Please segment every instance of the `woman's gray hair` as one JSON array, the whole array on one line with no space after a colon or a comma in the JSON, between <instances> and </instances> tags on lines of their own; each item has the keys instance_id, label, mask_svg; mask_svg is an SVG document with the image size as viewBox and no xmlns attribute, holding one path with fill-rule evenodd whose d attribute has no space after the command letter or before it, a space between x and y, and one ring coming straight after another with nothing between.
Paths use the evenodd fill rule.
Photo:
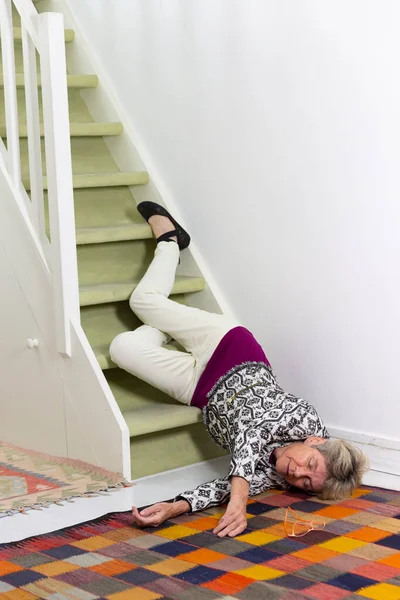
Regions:
<instances>
[{"instance_id":1,"label":"woman's gray hair","mask_svg":"<svg viewBox=\"0 0 400 600\"><path fill-rule=\"evenodd\" d=\"M339 500L352 495L354 491L361 483L363 474L369 469L369 460L358 448L343 440L337 439L331 439L322 444L313 446L321 453L325 460L327 471L327 477L325 482L323 491L317 495L324 500Z\"/></svg>"}]
</instances>

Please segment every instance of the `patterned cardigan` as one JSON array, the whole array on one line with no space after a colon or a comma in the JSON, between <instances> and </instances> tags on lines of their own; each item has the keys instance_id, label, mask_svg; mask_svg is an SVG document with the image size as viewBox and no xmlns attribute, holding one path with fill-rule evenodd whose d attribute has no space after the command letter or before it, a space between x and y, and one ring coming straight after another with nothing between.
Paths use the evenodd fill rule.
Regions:
<instances>
[{"instance_id":1,"label":"patterned cardigan","mask_svg":"<svg viewBox=\"0 0 400 600\"><path fill-rule=\"evenodd\" d=\"M230 481L231 476L239 476L249 481L249 496L256 495L272 487L289 487L283 478L278 474L269 461L272 451L279 447L314 436L329 438L329 434L314 407L304 400L284 392L277 382L270 366L260 362L247 362L233 368L219 380L207 396L209 400L208 404L203 410L204 422L209 433L217 444L231 453L231 460L229 472L226 477L202 484L194 490L183 492L175 500L186 499L194 512L224 503L229 499L231 486Z\"/></svg>"}]
</instances>

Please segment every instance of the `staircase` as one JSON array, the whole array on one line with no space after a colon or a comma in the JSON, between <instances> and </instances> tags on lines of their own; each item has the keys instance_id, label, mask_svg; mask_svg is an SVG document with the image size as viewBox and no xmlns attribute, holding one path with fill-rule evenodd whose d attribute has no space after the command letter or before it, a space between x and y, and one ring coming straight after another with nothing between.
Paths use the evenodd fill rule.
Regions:
<instances>
[{"instance_id":1,"label":"staircase","mask_svg":"<svg viewBox=\"0 0 400 600\"><path fill-rule=\"evenodd\" d=\"M81 89L96 88L98 82L97 75L68 75L69 105L80 301L82 326L129 428L133 479L220 456L221 452L207 434L198 409L181 405L164 394L116 367L111 361L109 347L112 340L119 333L135 329L141 324L129 308L128 299L150 262L155 247L150 228L136 210L135 188L146 185L149 180L148 172L120 171L104 140L109 136L120 136L123 130L122 124L117 122L94 122L81 95ZM25 187L29 194L29 175L24 81L19 16L14 12L14 29L22 174ZM173 291L173 300L187 304L187 294L202 291L205 286L203 277L177 275ZM0 136L5 136L4 96L0 93ZM65 30L65 42L67 46L74 43L74 31ZM4 83L0 74L0 87ZM46 183L44 166L44 188ZM43 148L43 166L45 157Z\"/></svg>"}]
</instances>

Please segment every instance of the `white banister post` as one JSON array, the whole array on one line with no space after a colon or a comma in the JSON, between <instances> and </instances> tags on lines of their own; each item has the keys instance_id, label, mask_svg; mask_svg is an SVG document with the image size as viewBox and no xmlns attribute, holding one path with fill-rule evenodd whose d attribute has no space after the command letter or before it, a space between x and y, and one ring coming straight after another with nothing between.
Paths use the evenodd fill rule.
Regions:
<instances>
[{"instance_id":1,"label":"white banister post","mask_svg":"<svg viewBox=\"0 0 400 600\"><path fill-rule=\"evenodd\" d=\"M68 101L63 15L54 13L39 14L40 49L43 109L50 223L51 245L51 268L53 279L55 319L58 348L60 353L71 356L70 319L79 324L80 317L74 210Z\"/></svg>"},{"instance_id":2,"label":"white banister post","mask_svg":"<svg viewBox=\"0 0 400 600\"><path fill-rule=\"evenodd\" d=\"M34 224L40 240L43 242L45 235L45 222L42 167L40 121L38 95L38 84L36 60L36 48L25 27L22 25L22 42L25 86L26 114L30 174L30 187Z\"/></svg>"},{"instance_id":3,"label":"white banister post","mask_svg":"<svg viewBox=\"0 0 400 600\"><path fill-rule=\"evenodd\" d=\"M0 16L1 38L3 77L6 123L7 148L8 158L8 168L14 184L18 189L22 185L21 180L18 116L17 101L13 30L11 0L0 0Z\"/></svg>"}]
</instances>

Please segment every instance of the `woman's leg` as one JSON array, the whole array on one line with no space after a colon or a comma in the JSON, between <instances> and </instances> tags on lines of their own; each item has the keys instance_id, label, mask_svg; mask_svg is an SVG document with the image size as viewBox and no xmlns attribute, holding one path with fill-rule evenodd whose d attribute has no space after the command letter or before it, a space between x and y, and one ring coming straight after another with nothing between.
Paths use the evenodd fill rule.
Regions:
<instances>
[{"instance_id":1,"label":"woman's leg","mask_svg":"<svg viewBox=\"0 0 400 600\"><path fill-rule=\"evenodd\" d=\"M168 299L175 280L175 273L179 258L179 249L176 243L170 242L160 242L157 247L154 258L147 271L130 298L130 306L142 322L168 334L182 345L195 358L197 362L201 362L204 366L225 334L238 324L229 317L185 306Z\"/></svg>"},{"instance_id":2,"label":"woman's leg","mask_svg":"<svg viewBox=\"0 0 400 600\"><path fill-rule=\"evenodd\" d=\"M113 341L110 347L111 359L120 367L166 393L177 400L189 405L198 380L197 375L196 361L192 355L184 352L175 351L164 348L163 345L171 339L165 333L147 325L143 325L134 331L121 333Z\"/></svg>"},{"instance_id":3,"label":"woman's leg","mask_svg":"<svg viewBox=\"0 0 400 600\"><path fill-rule=\"evenodd\" d=\"M110 350L113 361L122 368L162 390L183 403L189 404L201 374L218 344L227 332L239 324L228 317L185 306L168 299L175 281L175 274L179 259L179 248L175 242L160 242L156 249L154 258L146 273L132 294L130 300L130 306L145 325L134 331L121 334L112 342ZM173 229L171 222L164 217L154 217L148 220L156 237ZM187 353L169 350L162 347L167 339L166 334L175 339L186 349Z\"/></svg>"}]
</instances>

